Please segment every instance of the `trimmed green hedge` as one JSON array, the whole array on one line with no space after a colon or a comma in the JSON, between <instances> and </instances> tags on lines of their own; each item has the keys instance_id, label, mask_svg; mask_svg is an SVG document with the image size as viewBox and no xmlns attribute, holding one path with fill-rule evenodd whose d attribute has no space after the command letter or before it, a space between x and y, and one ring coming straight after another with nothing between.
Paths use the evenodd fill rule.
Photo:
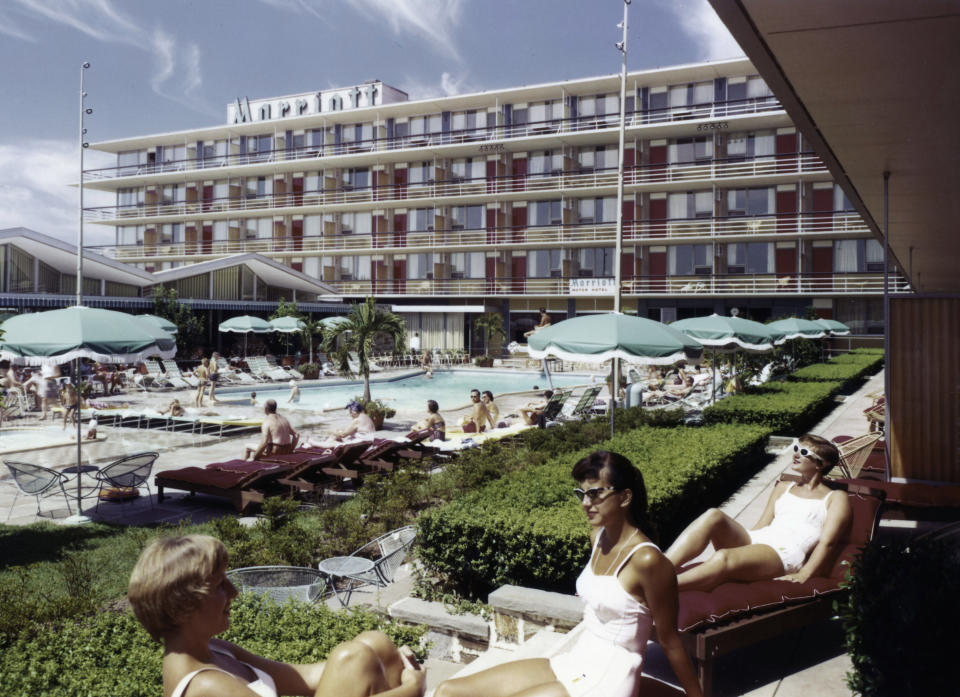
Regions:
<instances>
[{"instance_id":1,"label":"trimmed green hedge","mask_svg":"<svg viewBox=\"0 0 960 697\"><path fill-rule=\"evenodd\" d=\"M842 383L835 381L811 382L768 382L758 387L749 387L743 393L730 396L703 410L704 423L748 423L764 425L779 434L800 435L810 429L834 407L834 396L840 390Z\"/></svg>"},{"instance_id":2,"label":"trimmed green hedge","mask_svg":"<svg viewBox=\"0 0 960 697\"><path fill-rule=\"evenodd\" d=\"M770 430L761 426L725 424L702 428L678 427L670 429L642 427L589 447L560 455L545 464L516 471L419 518L419 557L428 571L468 595L476 598L505 583L569 592L589 554L589 527L572 492L571 468L576 461L593 450L604 449L621 453L642 470L648 490L651 519L659 528L661 541L667 542L707 506L718 504L762 461Z\"/></svg>"},{"instance_id":3,"label":"trimmed green hedge","mask_svg":"<svg viewBox=\"0 0 960 697\"><path fill-rule=\"evenodd\" d=\"M66 621L39 634L25 634L6 646L0 654L0 683L6 696L42 695L46 697L137 697L162 694L161 665L162 649L154 643L130 611L106 611L87 618ZM269 658L289 662L315 662L324 660L333 647L365 630L379 628L400 645L408 644L417 651L425 628L413 628L384 620L372 612L359 610L334 612L323 605L278 605L246 593L234 601L231 612L231 629L222 637Z\"/></svg>"}]
</instances>

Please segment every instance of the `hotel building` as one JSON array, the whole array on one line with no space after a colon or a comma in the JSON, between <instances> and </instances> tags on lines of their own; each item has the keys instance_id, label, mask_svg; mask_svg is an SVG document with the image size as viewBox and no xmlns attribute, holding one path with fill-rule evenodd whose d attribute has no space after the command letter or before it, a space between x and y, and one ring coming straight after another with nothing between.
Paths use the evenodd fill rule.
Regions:
<instances>
[{"instance_id":1,"label":"hotel building","mask_svg":"<svg viewBox=\"0 0 960 697\"><path fill-rule=\"evenodd\" d=\"M515 340L538 320L537 308L544 305L556 321L575 314L611 310L616 238L620 77L615 75L415 101L379 80L348 88L267 99L236 98L223 125L96 143L90 147L117 155L116 166L84 171L85 187L116 192L116 205L85 210L86 221L115 227L117 244L97 250L103 255L163 275L175 269L180 296L210 292L206 281L194 283L188 266L238 254L257 253L319 282L347 301L372 295L401 313L429 347L480 347L471 334L472 317L484 311L501 311ZM882 333L883 253L871 232L750 62L743 59L629 73L627 78L622 267L622 310L664 321L713 312L762 320L815 308L818 314L849 323L856 334ZM906 281L896 272L891 277L896 291L906 290Z\"/></svg>"}]
</instances>

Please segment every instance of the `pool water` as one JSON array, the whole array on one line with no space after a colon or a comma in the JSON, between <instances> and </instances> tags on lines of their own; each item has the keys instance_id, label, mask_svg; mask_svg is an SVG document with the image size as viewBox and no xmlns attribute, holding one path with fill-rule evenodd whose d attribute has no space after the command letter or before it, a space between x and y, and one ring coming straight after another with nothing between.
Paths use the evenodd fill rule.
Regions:
<instances>
[{"instance_id":1,"label":"pool water","mask_svg":"<svg viewBox=\"0 0 960 697\"><path fill-rule=\"evenodd\" d=\"M8 453L60 445L76 444L75 435L76 429L75 425L70 424L67 429L63 429L58 426L46 428L27 429L5 428L0 430L0 453Z\"/></svg>"},{"instance_id":2,"label":"pool water","mask_svg":"<svg viewBox=\"0 0 960 697\"><path fill-rule=\"evenodd\" d=\"M431 380L421 375L386 381L377 380L376 376L371 376L371 398L382 400L397 410L420 412L425 410L425 401L432 399L438 402L441 411L464 406L470 402L469 394L472 389L489 390L495 395L506 393L549 388L543 373L518 371L476 371L458 370L436 372ZM300 403L287 405L285 400L290 388L273 389L260 387L257 391L258 400L273 397L282 407L320 410L343 407L362 392L363 382L355 382L347 384L302 387ZM551 374L554 387L580 385L591 382L590 376L567 374Z\"/></svg>"}]
</instances>

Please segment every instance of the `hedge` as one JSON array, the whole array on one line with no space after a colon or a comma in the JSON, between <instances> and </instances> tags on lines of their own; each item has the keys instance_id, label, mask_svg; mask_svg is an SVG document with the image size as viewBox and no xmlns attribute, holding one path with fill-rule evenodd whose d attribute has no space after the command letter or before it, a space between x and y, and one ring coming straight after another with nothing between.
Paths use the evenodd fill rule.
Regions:
<instances>
[{"instance_id":1,"label":"hedge","mask_svg":"<svg viewBox=\"0 0 960 697\"><path fill-rule=\"evenodd\" d=\"M101 612L91 617L66 621L39 634L22 636L0 651L0 681L4 694L12 697L40 695L47 697L138 697L162 694L161 664L162 652L160 645L153 642L129 610ZM323 605L279 605L245 593L233 602L231 613L231 628L222 637L268 658L289 662L315 662L324 660L334 646L368 629L380 628L400 645L409 644L423 657L418 644L425 630L386 621L369 611L358 610L334 612Z\"/></svg>"},{"instance_id":2,"label":"hedge","mask_svg":"<svg viewBox=\"0 0 960 697\"><path fill-rule=\"evenodd\" d=\"M809 382L768 382L758 387L747 387L743 393L730 396L703 410L704 423L748 423L764 425L777 434L801 435L817 424L834 406L834 395L840 390L842 383L835 381Z\"/></svg>"},{"instance_id":3,"label":"hedge","mask_svg":"<svg viewBox=\"0 0 960 697\"><path fill-rule=\"evenodd\" d=\"M957 579L960 575L960 558L955 541L950 540L948 535L946 539L914 540L885 547L875 543L866 546L853 563L847 583L850 593L836 605L845 630L845 645L854 670L847 674L847 684L852 691L865 697L884 697L888 695L911 697L957 694L955 662L960 609L956 596Z\"/></svg>"},{"instance_id":4,"label":"hedge","mask_svg":"<svg viewBox=\"0 0 960 697\"><path fill-rule=\"evenodd\" d=\"M468 596L478 597L501 585L510 584L571 592L576 578L589 555L589 527L573 494L572 464L592 450L605 449L623 454L643 471L649 497L651 520L659 529L661 542L667 542L706 507L721 503L764 458L764 450L770 431L762 426L724 424L708 427L640 428L592 446L558 456L547 463L515 472L418 518L419 558L426 570Z\"/></svg>"}]
</instances>

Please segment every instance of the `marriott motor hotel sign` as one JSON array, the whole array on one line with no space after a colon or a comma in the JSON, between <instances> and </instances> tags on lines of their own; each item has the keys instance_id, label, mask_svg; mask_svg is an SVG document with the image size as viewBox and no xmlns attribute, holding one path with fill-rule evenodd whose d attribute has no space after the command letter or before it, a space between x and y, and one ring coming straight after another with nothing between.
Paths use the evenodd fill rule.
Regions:
<instances>
[{"instance_id":1,"label":"marriott motor hotel sign","mask_svg":"<svg viewBox=\"0 0 960 697\"><path fill-rule=\"evenodd\" d=\"M406 94L379 81L375 81L361 85L345 88L339 88L283 97L257 100L252 101L245 97L237 97L227 108L227 123L232 124L274 120L368 107L407 100Z\"/></svg>"}]
</instances>

